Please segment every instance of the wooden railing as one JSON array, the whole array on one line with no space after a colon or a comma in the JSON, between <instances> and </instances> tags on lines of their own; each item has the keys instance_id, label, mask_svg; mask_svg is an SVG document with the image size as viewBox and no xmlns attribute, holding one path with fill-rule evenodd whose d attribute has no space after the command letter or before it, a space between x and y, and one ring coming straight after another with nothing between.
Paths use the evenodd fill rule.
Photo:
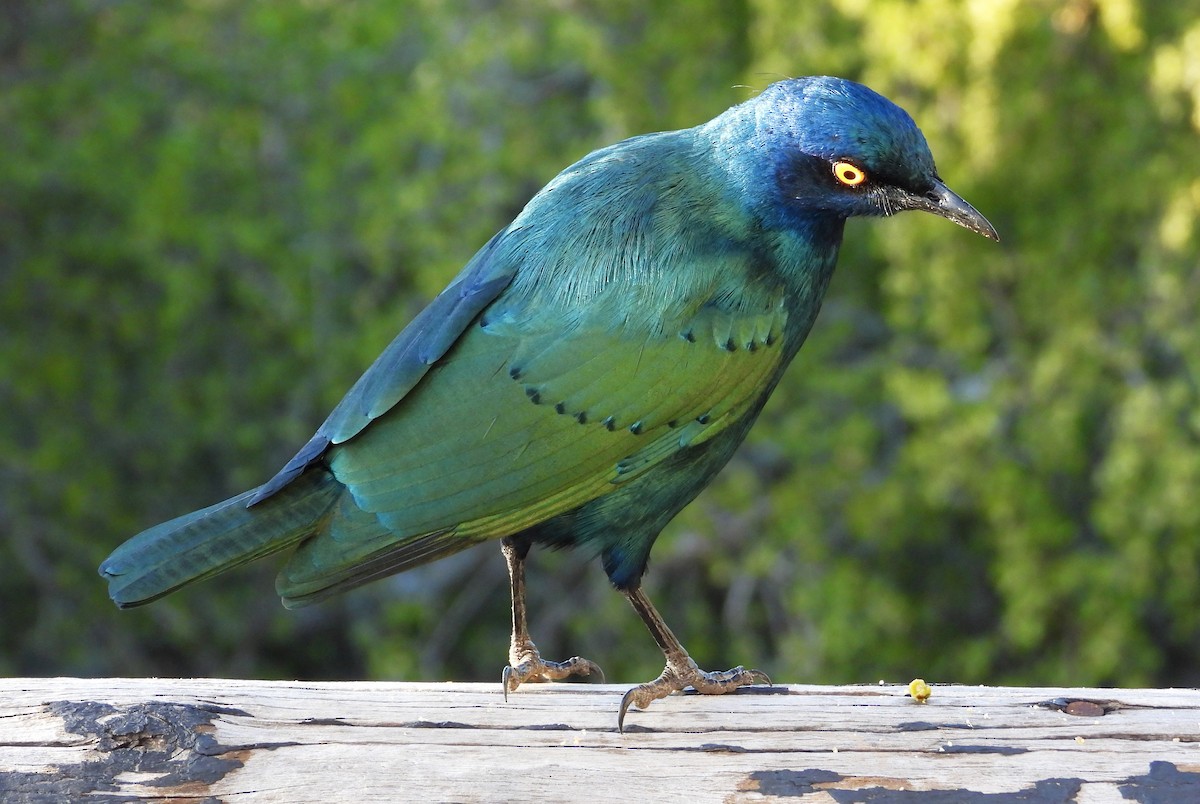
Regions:
<instances>
[{"instance_id":1,"label":"wooden railing","mask_svg":"<svg viewBox=\"0 0 1200 804\"><path fill-rule=\"evenodd\" d=\"M217 680L59 679L0 679L0 801L145 800L259 802L337 802L406 801L737 802L781 799L842 802L1001 801L1200 801L1200 693L1190 690L999 688L933 685L928 703L914 702L906 685L822 686L786 685L717 697L678 694L627 715L624 734L616 732L616 713L625 686L577 684L525 685L505 702L497 684L323 683Z\"/></svg>"}]
</instances>

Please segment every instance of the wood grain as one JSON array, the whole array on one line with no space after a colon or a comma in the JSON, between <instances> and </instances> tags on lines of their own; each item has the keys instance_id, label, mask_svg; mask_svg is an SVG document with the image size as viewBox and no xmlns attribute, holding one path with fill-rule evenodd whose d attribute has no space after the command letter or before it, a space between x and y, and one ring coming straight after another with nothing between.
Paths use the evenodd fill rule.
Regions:
<instances>
[{"instance_id":1,"label":"wood grain","mask_svg":"<svg viewBox=\"0 0 1200 804\"><path fill-rule=\"evenodd\" d=\"M1002 688L934 685L928 704L913 702L906 685L822 686L790 685L717 697L678 694L628 715L624 735L615 731L617 706L625 685L526 685L504 701L498 684L330 683L220 680L218 679L0 679L0 801L75 801L93 797L181 801L290 802L439 801L743 802L787 799L819 802L1022 801L1071 802L1200 801L1200 693L1193 690Z\"/></svg>"}]
</instances>

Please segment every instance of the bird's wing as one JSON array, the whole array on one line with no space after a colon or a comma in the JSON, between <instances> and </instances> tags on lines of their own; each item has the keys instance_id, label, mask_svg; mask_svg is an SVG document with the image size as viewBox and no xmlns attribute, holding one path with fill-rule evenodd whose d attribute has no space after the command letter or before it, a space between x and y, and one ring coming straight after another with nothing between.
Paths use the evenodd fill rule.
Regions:
<instances>
[{"instance_id":1,"label":"bird's wing","mask_svg":"<svg viewBox=\"0 0 1200 804\"><path fill-rule=\"evenodd\" d=\"M332 448L326 460L336 477L347 487L360 514L347 518L361 526L336 528L303 544L281 577L279 590L294 601L393 572L482 540L508 535L570 510L615 489L684 448L703 442L734 422L759 400L784 361L780 337L787 312L782 304L750 314L735 314L708 307L698 309L682 330L637 336L622 329L606 331L584 326L569 334L515 332L483 322L471 328L398 404L357 437Z\"/></svg>"},{"instance_id":2,"label":"bird's wing","mask_svg":"<svg viewBox=\"0 0 1200 804\"><path fill-rule=\"evenodd\" d=\"M473 319L507 287L515 273L515 266L493 259L504 232L494 236L471 260L449 286L406 326L353 386L306 445L269 481L252 494L246 506L252 506L278 492L324 454L330 445L344 442L360 433L367 425L389 410L417 385L436 361L443 357Z\"/></svg>"}]
</instances>

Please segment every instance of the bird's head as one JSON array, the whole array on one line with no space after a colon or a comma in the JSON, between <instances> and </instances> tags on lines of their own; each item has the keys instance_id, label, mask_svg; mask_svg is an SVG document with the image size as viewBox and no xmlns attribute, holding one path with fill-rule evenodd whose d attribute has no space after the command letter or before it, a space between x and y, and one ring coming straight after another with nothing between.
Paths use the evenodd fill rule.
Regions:
<instances>
[{"instance_id":1,"label":"bird's head","mask_svg":"<svg viewBox=\"0 0 1200 804\"><path fill-rule=\"evenodd\" d=\"M921 210L934 213L990 239L999 240L996 231L984 217L941 181L925 138L905 110L861 84L833 77L809 77L776 82L756 97L712 121L725 145L737 140L753 154L750 161L757 165L756 189L771 196L772 205L785 215L823 213L838 217L890 215L903 210Z\"/></svg>"}]
</instances>

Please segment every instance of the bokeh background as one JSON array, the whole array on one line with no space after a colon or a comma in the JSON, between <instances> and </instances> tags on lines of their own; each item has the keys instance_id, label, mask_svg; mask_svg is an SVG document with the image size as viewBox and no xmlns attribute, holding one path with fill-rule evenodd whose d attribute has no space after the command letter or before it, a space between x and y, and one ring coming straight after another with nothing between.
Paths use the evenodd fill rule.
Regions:
<instances>
[{"instance_id":1,"label":"bokeh background","mask_svg":"<svg viewBox=\"0 0 1200 804\"><path fill-rule=\"evenodd\" d=\"M1044 684L1200 685L1200 2L1129 0L690 0L306 0L302 2L7 0L0 16L0 673L497 680L507 657L508 603L503 561L493 544L302 611L285 612L273 592L271 558L129 613L111 607L94 567L115 545L142 528L264 482L292 454L391 337L545 181L590 150L636 133L697 125L781 77L826 72L861 80L908 108L929 138L943 177L988 216L1004 236L999 247L928 215L849 223L839 271L815 330L746 444L720 478L658 541L646 588L702 666L757 665L782 682L906 680ZM640 681L659 673L662 657L634 614L585 555L537 553L530 568L532 630L548 658L580 653L601 663L611 680Z\"/></svg>"}]
</instances>

